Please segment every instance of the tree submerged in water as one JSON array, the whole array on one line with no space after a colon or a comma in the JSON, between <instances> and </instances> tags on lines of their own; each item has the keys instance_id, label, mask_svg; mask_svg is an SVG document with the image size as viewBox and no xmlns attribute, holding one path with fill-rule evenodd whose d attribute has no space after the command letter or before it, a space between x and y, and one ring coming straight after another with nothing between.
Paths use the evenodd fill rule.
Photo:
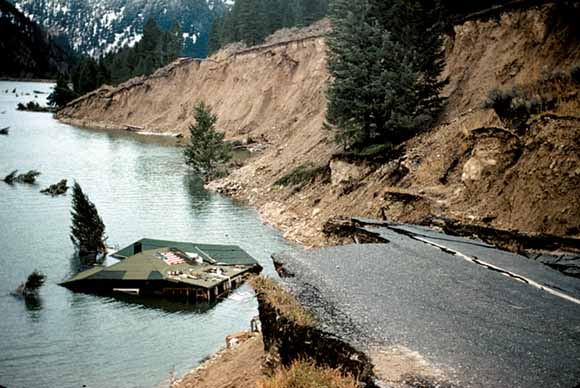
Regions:
<instances>
[{"instance_id":1,"label":"tree submerged in water","mask_svg":"<svg viewBox=\"0 0 580 388\"><path fill-rule=\"evenodd\" d=\"M42 273L40 271L34 270L28 277L26 281L19 286L13 294L17 296L22 296L28 298L33 298L38 296L38 292L40 288L44 283L47 277Z\"/></svg>"},{"instance_id":2,"label":"tree submerged in water","mask_svg":"<svg viewBox=\"0 0 580 388\"><path fill-rule=\"evenodd\" d=\"M14 170L2 180L6 183L11 184L16 182L21 183L34 184L36 181L36 179L41 173L35 170L31 170L23 174L17 175L18 170Z\"/></svg>"},{"instance_id":3,"label":"tree submerged in water","mask_svg":"<svg viewBox=\"0 0 580 388\"><path fill-rule=\"evenodd\" d=\"M72 221L70 238L77 249L81 258L91 258L95 259L97 256L106 252L105 239L105 226L95 206L84 192L79 184L75 182L73 188L72 202L73 208L71 213L72 217Z\"/></svg>"},{"instance_id":4,"label":"tree submerged in water","mask_svg":"<svg viewBox=\"0 0 580 388\"><path fill-rule=\"evenodd\" d=\"M185 160L186 164L193 168L195 173L202 175L206 181L217 176L219 166L229 161L232 157L230 144L224 142L224 134L216 131L215 126L218 117L212 113L211 107L202 101L197 103L194 109L195 124L191 125L189 129L191 136L189 143L184 150Z\"/></svg>"},{"instance_id":5,"label":"tree submerged in water","mask_svg":"<svg viewBox=\"0 0 580 388\"><path fill-rule=\"evenodd\" d=\"M55 184L51 185L45 189L41 190L40 192L44 194L49 195L53 197L66 194L67 191L69 187L67 185L67 181L66 179L62 179L61 181Z\"/></svg>"}]
</instances>

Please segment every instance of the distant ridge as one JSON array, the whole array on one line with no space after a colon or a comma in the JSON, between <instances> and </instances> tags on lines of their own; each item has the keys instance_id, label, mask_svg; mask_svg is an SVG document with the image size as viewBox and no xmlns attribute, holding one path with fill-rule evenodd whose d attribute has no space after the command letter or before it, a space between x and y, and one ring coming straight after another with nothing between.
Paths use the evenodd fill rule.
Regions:
<instances>
[{"instance_id":1,"label":"distant ridge","mask_svg":"<svg viewBox=\"0 0 580 388\"><path fill-rule=\"evenodd\" d=\"M66 49L57 44L55 40L34 22L30 20L10 3L4 0L0 0L0 48L3 58L0 62L0 77L21 79L56 78L58 74L68 74L71 66L72 56Z\"/></svg>"}]
</instances>

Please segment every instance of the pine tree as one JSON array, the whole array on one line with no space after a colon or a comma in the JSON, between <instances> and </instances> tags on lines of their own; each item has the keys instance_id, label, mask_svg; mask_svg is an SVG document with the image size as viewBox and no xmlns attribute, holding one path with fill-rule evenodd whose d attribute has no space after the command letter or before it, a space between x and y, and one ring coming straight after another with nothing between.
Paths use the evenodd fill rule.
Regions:
<instances>
[{"instance_id":1,"label":"pine tree","mask_svg":"<svg viewBox=\"0 0 580 388\"><path fill-rule=\"evenodd\" d=\"M267 34L267 30L266 11L262 0L238 0L240 3L240 8L239 31L241 39L248 45L254 45L262 43Z\"/></svg>"},{"instance_id":2,"label":"pine tree","mask_svg":"<svg viewBox=\"0 0 580 388\"><path fill-rule=\"evenodd\" d=\"M100 254L106 252L106 248L104 242L106 240L105 233L105 226L94 205L83 191L79 184L76 181L73 187L72 208L71 217L72 215L72 221L70 238L74 245L77 249L81 257L95 257Z\"/></svg>"},{"instance_id":3,"label":"pine tree","mask_svg":"<svg viewBox=\"0 0 580 388\"><path fill-rule=\"evenodd\" d=\"M219 24L215 21L209 35L209 42L210 52L215 52L228 43L243 41L248 45L253 45L262 43L266 37L275 31L282 28L308 25L326 15L328 7L328 0L236 0L231 10L226 10Z\"/></svg>"},{"instance_id":4,"label":"pine tree","mask_svg":"<svg viewBox=\"0 0 580 388\"><path fill-rule=\"evenodd\" d=\"M333 0L330 4L330 14L333 30L328 39L329 55L329 70L334 79L328 89L328 102L327 121L338 129L336 140L346 148L363 155L382 153L412 136L436 115L443 101L439 96L443 83L437 80L443 66L442 48L440 35L442 26L438 18L440 7L430 8L419 0L362 0L355 2L344 0Z\"/></svg>"},{"instance_id":5,"label":"pine tree","mask_svg":"<svg viewBox=\"0 0 580 388\"><path fill-rule=\"evenodd\" d=\"M59 76L56 84L52 93L48 96L47 101L49 105L59 108L62 107L74 99L77 95L74 91L69 88L68 83L64 77Z\"/></svg>"},{"instance_id":6,"label":"pine tree","mask_svg":"<svg viewBox=\"0 0 580 388\"><path fill-rule=\"evenodd\" d=\"M420 76L417 81L416 88L419 99L417 113L422 116L424 120L429 121L437 114L443 102L440 93L447 81L438 79L445 65L442 38L444 30L444 12L439 0L398 0L393 2L390 9L377 13L383 15L381 22L411 54L414 69ZM387 2L377 0L373 3L380 3L384 7Z\"/></svg>"},{"instance_id":7,"label":"pine tree","mask_svg":"<svg viewBox=\"0 0 580 388\"><path fill-rule=\"evenodd\" d=\"M202 176L207 180L215 176L217 169L219 165L225 163L231 159L231 148L228 144L224 142L224 134L216 131L215 126L218 117L212 113L211 107L202 101L195 105L194 112L195 124L191 125L189 129L191 136L189 143L184 150L185 162L192 168L194 172Z\"/></svg>"},{"instance_id":8,"label":"pine tree","mask_svg":"<svg viewBox=\"0 0 580 388\"><path fill-rule=\"evenodd\" d=\"M212 26L210 30L208 42L208 51L210 55L218 51L225 43L224 38L225 20L225 16L215 18L213 21Z\"/></svg>"},{"instance_id":9,"label":"pine tree","mask_svg":"<svg viewBox=\"0 0 580 388\"><path fill-rule=\"evenodd\" d=\"M168 37L168 44L166 50L166 54L164 64L168 64L176 59L181 56L183 45L183 38L181 32L181 27L179 23L175 22L169 32L167 32Z\"/></svg>"},{"instance_id":10,"label":"pine tree","mask_svg":"<svg viewBox=\"0 0 580 388\"><path fill-rule=\"evenodd\" d=\"M338 127L337 141L347 148L360 148L368 144L381 123L377 122L371 112L373 95L379 97L372 86L381 86L371 82L372 73L378 73L377 66L381 62L376 58L379 54L382 32L370 24L367 19L369 4L364 0L353 2L346 0L336 0L332 3L330 14L334 29L328 39L329 55L329 70L334 79L328 90L328 105L327 118L330 123Z\"/></svg>"}]
</instances>

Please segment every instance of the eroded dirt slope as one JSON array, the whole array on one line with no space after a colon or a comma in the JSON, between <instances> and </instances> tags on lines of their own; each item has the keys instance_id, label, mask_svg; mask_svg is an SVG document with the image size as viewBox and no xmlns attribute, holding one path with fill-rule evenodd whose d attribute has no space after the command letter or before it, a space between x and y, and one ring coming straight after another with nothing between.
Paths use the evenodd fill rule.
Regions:
<instances>
[{"instance_id":1,"label":"eroded dirt slope","mask_svg":"<svg viewBox=\"0 0 580 388\"><path fill-rule=\"evenodd\" d=\"M324 38L315 37L239 52L223 52L204 62L183 60L166 67L147 79L132 80L116 89L104 88L67 106L57 115L63 121L94 127L141 129L148 132L185 133L192 119L192 108L197 100L203 99L214 107L219 117L218 127L230 138L251 138L259 143L259 150L247 164L224 179L211 183L210 187L242 200L259 209L265 220L282 229L287 238L309 245L319 245L330 242L322 236L322 225L330 217L339 215L380 217L409 222L420 222L431 216L441 216L508 229L573 236L580 234L580 131L578 89L567 88L566 103L536 116L522 129L513 129L490 109L481 106L491 88L520 84L533 85L558 70L567 70L580 60L579 34L575 16L558 13L553 5L505 13L498 17L470 21L456 27L446 43L447 65L445 72L450 82L444 93L450 98L439 124L408 143L402 156L381 167L331 157L338 151L329 132L323 128L325 109L325 88L329 78L326 68ZM324 167L319 176L302 186L281 187L273 183L304 163Z\"/></svg>"}]
</instances>

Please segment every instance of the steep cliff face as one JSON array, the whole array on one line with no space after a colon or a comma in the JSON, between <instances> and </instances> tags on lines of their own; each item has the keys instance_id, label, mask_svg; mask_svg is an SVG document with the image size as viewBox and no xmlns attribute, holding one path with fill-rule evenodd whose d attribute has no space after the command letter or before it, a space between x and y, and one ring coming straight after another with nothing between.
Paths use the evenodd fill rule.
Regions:
<instances>
[{"instance_id":1,"label":"steep cliff face","mask_svg":"<svg viewBox=\"0 0 580 388\"><path fill-rule=\"evenodd\" d=\"M408 142L401 156L385 165L378 166L332 157L338 150L332 140L332 134L323 128L326 104L325 90L329 77L326 68L324 39L318 36L249 50L235 54L222 52L205 62L179 61L148 78L133 80L115 89L104 88L69 105L57 115L62 120L81 125L116 128L142 128L149 132L184 133L192 118L192 106L201 98L214 107L219 117L218 125L229 138L250 138L260 143L259 150L249 162L226 178L211 184L212 188L243 200L258 208L266 220L283 230L288 238L307 244L316 245L329 242L322 237L322 225L329 217L337 215L383 217L398 221L421 222L431 216L441 216L507 229L568 235L580 234L580 122L577 117L580 105L577 83L550 84L553 103L516 128L493 110L482 107L489 91L497 87L524 85L530 90L546 89L546 80L580 62L580 46L577 19L578 10L562 12L555 4L508 12L488 19L472 20L456 27L446 41L448 86L445 91L448 103L439 123L429 131ZM296 168L306 164L320 168L318 174L301 185L282 187L274 183Z\"/></svg>"},{"instance_id":2,"label":"steep cliff face","mask_svg":"<svg viewBox=\"0 0 580 388\"><path fill-rule=\"evenodd\" d=\"M324 89L327 77L325 67L323 38L312 38L285 44L277 44L261 50L247 50L235 55L223 57L218 56L206 61L182 59L158 71L150 77L133 79L117 88L105 87L77 100L59 112L59 118L81 119L91 124L122 128L126 125L146 128L149 132L170 133L185 133L192 121L193 107L197 101L204 100L213 107L219 118L219 127L227 132L230 137L250 134L276 138L293 129L315 120L319 127L323 117L322 108L325 104Z\"/></svg>"}]
</instances>

